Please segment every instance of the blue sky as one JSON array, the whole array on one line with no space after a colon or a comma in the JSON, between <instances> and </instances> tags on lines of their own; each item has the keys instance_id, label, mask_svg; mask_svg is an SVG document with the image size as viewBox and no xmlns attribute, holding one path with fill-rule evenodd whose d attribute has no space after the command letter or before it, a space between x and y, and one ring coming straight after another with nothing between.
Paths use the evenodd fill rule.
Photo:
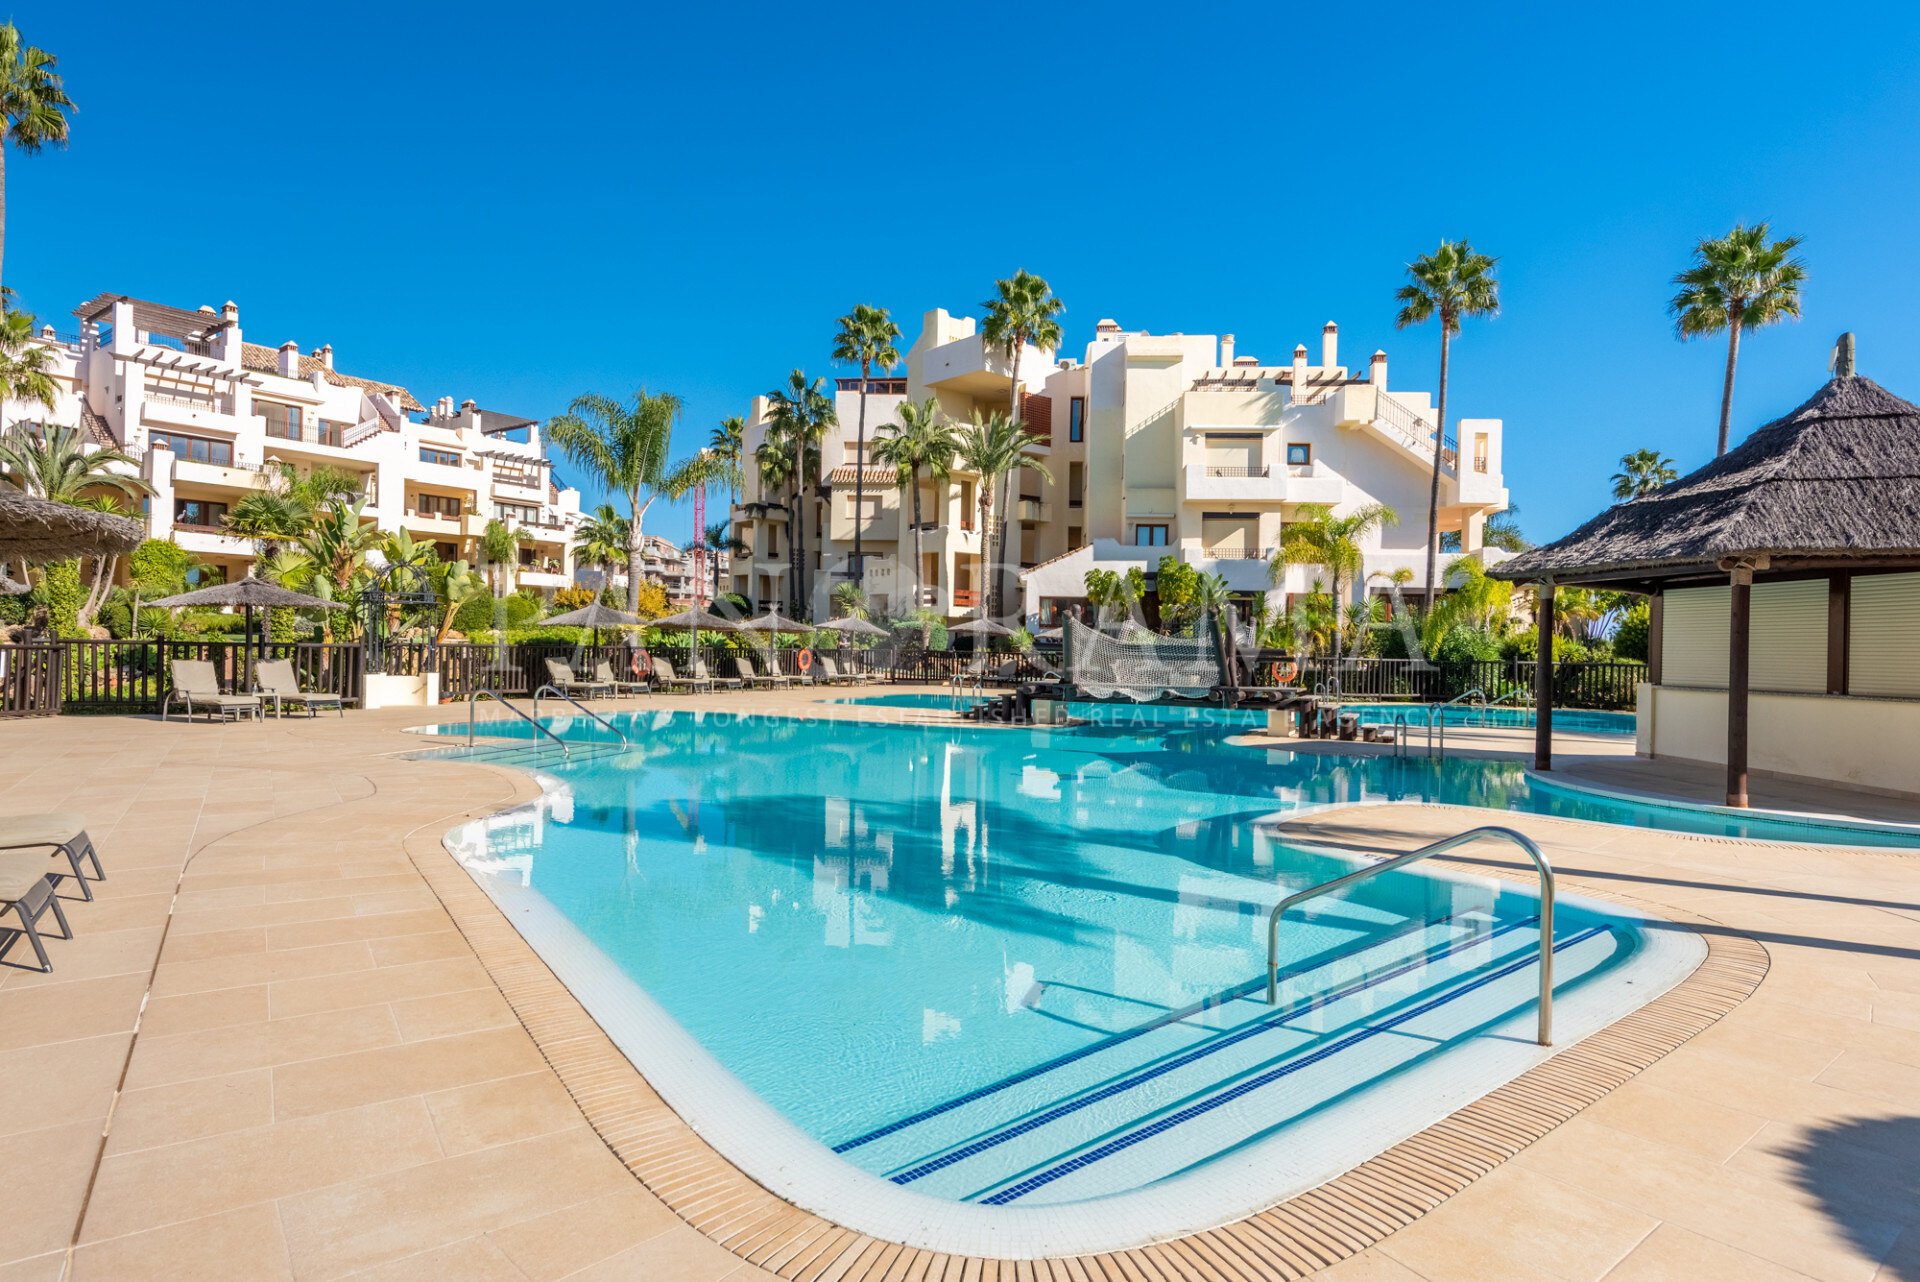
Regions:
<instances>
[{"instance_id":1,"label":"blue sky","mask_svg":"<svg viewBox=\"0 0 1920 1282\"><path fill-rule=\"evenodd\" d=\"M1385 346L1395 386L1433 386L1439 337L1431 328L1395 333L1393 295L1408 259L1453 236L1500 257L1504 313L1455 343L1453 410L1507 421L1506 477L1530 535L1552 538L1600 508L1620 454L1652 445L1692 468L1712 454L1723 345L1675 341L1663 307L1694 240L1755 218L1806 237L1806 317L1746 343L1735 408L1736 437L1801 401L1822 382L1833 338L1857 330L1862 373L1920 398L1920 239L1911 232L1920 197L1920 10L1898 7L1500 6L1438 12L1430 5L1331 7L1321 27L1300 6L893 6L822 21L808 5L753 5L466 7L330 4L318 20L266 6L228 23L166 5L37 5L15 16L29 40L57 54L78 108L70 150L9 158L5 281L64 330L73 304L104 289L188 306L236 299L250 340L334 345L341 369L541 418L583 391L673 390L685 399L681 453L796 366L824 374L834 319L858 301L890 306L911 338L926 308L971 309L1018 266L1044 274L1066 304L1067 350L1078 353L1103 315L1152 331L1235 332L1240 352L1275 361L1335 318L1349 359ZM647 528L684 538L690 514L656 507Z\"/></svg>"}]
</instances>

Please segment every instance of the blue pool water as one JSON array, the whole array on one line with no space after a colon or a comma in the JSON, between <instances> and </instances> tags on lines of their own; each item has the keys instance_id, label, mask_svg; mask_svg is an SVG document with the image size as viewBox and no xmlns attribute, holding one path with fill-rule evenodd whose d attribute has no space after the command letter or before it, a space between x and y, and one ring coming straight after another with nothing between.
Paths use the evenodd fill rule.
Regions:
<instances>
[{"instance_id":1,"label":"blue pool water","mask_svg":"<svg viewBox=\"0 0 1920 1282\"><path fill-rule=\"evenodd\" d=\"M1028 730L649 712L623 719L632 747L582 718L547 720L580 749L569 759L531 743L525 722L486 723L498 754L549 776L547 803L486 821L463 838L462 857L525 930L523 895L554 915L780 1118L886 1186L977 1208L1017 1208L1107 1198L1248 1162L1248 1179L1299 1163L1309 1184L1330 1175L1301 1156L1447 1091L1423 1083L1436 1073L1463 1102L1505 1078L1460 1079L1475 1057L1526 1046L1538 979L1538 905L1529 887L1408 869L1290 914L1281 933L1282 999L1269 1007L1261 987L1267 909L1283 895L1352 870L1352 858L1286 846L1256 820L1315 804L1424 799L1721 835L1895 844L1899 837L1615 801L1532 786L1514 762L1339 756L1231 746L1248 715L1204 709L1138 709L1125 723ZM1594 904L1563 903L1553 936L1561 1001L1606 1003L1649 985L1647 925ZM572 972L529 933L571 985ZM703 1106L668 1094L691 1117Z\"/></svg>"}]
</instances>

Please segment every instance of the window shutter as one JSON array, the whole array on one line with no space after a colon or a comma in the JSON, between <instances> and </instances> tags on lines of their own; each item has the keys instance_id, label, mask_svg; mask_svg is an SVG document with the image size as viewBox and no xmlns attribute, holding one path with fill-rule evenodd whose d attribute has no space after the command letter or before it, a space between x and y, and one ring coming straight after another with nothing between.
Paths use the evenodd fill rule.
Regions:
<instances>
[{"instance_id":1,"label":"window shutter","mask_svg":"<svg viewBox=\"0 0 1920 1282\"><path fill-rule=\"evenodd\" d=\"M1750 688L1761 691L1823 693L1826 689L1829 584L1825 578L1756 584L1753 589L1750 640Z\"/></svg>"},{"instance_id":2,"label":"window shutter","mask_svg":"<svg viewBox=\"0 0 1920 1282\"><path fill-rule=\"evenodd\" d=\"M1858 575L1851 582L1849 693L1860 695L1920 697L1920 574Z\"/></svg>"},{"instance_id":3,"label":"window shutter","mask_svg":"<svg viewBox=\"0 0 1920 1282\"><path fill-rule=\"evenodd\" d=\"M1673 590L1665 594L1662 652L1662 682L1670 686L1720 688L1727 687L1731 592L1729 586Z\"/></svg>"}]
</instances>

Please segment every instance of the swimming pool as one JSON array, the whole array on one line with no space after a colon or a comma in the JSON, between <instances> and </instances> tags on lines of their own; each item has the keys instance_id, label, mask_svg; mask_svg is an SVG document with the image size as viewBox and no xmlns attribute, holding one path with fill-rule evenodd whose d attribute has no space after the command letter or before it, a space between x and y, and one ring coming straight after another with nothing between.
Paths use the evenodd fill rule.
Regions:
<instances>
[{"instance_id":1,"label":"swimming pool","mask_svg":"<svg viewBox=\"0 0 1920 1282\"><path fill-rule=\"evenodd\" d=\"M530 743L513 756L545 777L542 802L463 828L448 845L672 1105L750 1175L799 1204L863 1230L943 1250L1009 1254L1112 1249L1223 1221L1329 1178L1523 1071L1546 1053L1531 1044L1539 937L1537 901L1526 887L1417 870L1388 874L1290 915L1281 933L1284 985L1273 1007L1261 987L1267 909L1283 895L1352 870L1352 858L1284 845L1260 819L1321 802L1526 789L1518 770L1490 783L1484 762L1333 758L1238 749L1220 742L1235 726L1207 717L1182 725L1013 730L657 712L630 717L631 750L578 720L551 718L557 732L603 746L567 761ZM1613 907L1566 899L1553 938L1561 1045L1606 1025L1672 984L1704 954L1697 938ZM494 722L486 730L519 739L531 728Z\"/></svg>"},{"instance_id":2,"label":"swimming pool","mask_svg":"<svg viewBox=\"0 0 1920 1282\"><path fill-rule=\"evenodd\" d=\"M1092 704L1070 704L1076 715L1110 724L1138 719L1150 724L1177 723L1188 718L1169 714L1212 713L1223 724L1265 725L1264 711L1172 708L1152 705ZM1632 736L1635 732L1635 713L1583 709L1555 708L1554 725L1556 732ZM1512 728L1532 728L1536 723L1533 709L1505 706L1482 709L1464 703L1434 708L1434 713L1445 717L1450 727L1479 725ZM915 692L842 698L834 702L889 707L944 709L976 700L972 694ZM1401 703L1345 704L1342 710L1357 714L1362 724L1389 725L1403 715L1416 733L1426 725L1428 704Z\"/></svg>"}]
</instances>

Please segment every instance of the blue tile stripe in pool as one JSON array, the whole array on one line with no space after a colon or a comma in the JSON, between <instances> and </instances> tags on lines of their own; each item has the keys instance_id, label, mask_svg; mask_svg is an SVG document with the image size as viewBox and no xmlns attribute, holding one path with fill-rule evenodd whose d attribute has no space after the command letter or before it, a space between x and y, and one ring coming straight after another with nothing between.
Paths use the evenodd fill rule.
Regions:
<instances>
[{"instance_id":1,"label":"blue tile stripe in pool","mask_svg":"<svg viewBox=\"0 0 1920 1282\"><path fill-rule=\"evenodd\" d=\"M835 1153L844 1153L1031 1080L1200 1013L1244 997L1264 987L1266 981L1263 976L1232 987L1204 1001L1169 1012L1144 1023L957 1096L832 1146ZM1406 936L1452 920L1460 914L1454 912L1431 920L1417 919L1389 933L1374 936L1353 947L1280 971L1282 980L1310 970L1335 965L1373 949L1394 943Z\"/></svg>"},{"instance_id":2,"label":"blue tile stripe in pool","mask_svg":"<svg viewBox=\"0 0 1920 1282\"><path fill-rule=\"evenodd\" d=\"M1281 1065L1198 1102L1011 1185L980 1200L985 1205L1004 1206L1067 1175L1150 1138L1383 1033L1535 963L1536 958L1531 954L1378 1024L1370 1026L1316 1052ZM1613 929L1610 925L1596 925L1554 945L1555 954Z\"/></svg>"},{"instance_id":3,"label":"blue tile stripe in pool","mask_svg":"<svg viewBox=\"0 0 1920 1282\"><path fill-rule=\"evenodd\" d=\"M1490 940L1536 922L1537 918L1507 923L1483 935L1475 935L1423 953L1385 971L1359 979L1257 1019L1228 1034L997 1131L890 1177L894 1183L903 1185L963 1161L1104 1100L1109 1099L1281 1026L1286 1022L1481 945Z\"/></svg>"}]
</instances>

